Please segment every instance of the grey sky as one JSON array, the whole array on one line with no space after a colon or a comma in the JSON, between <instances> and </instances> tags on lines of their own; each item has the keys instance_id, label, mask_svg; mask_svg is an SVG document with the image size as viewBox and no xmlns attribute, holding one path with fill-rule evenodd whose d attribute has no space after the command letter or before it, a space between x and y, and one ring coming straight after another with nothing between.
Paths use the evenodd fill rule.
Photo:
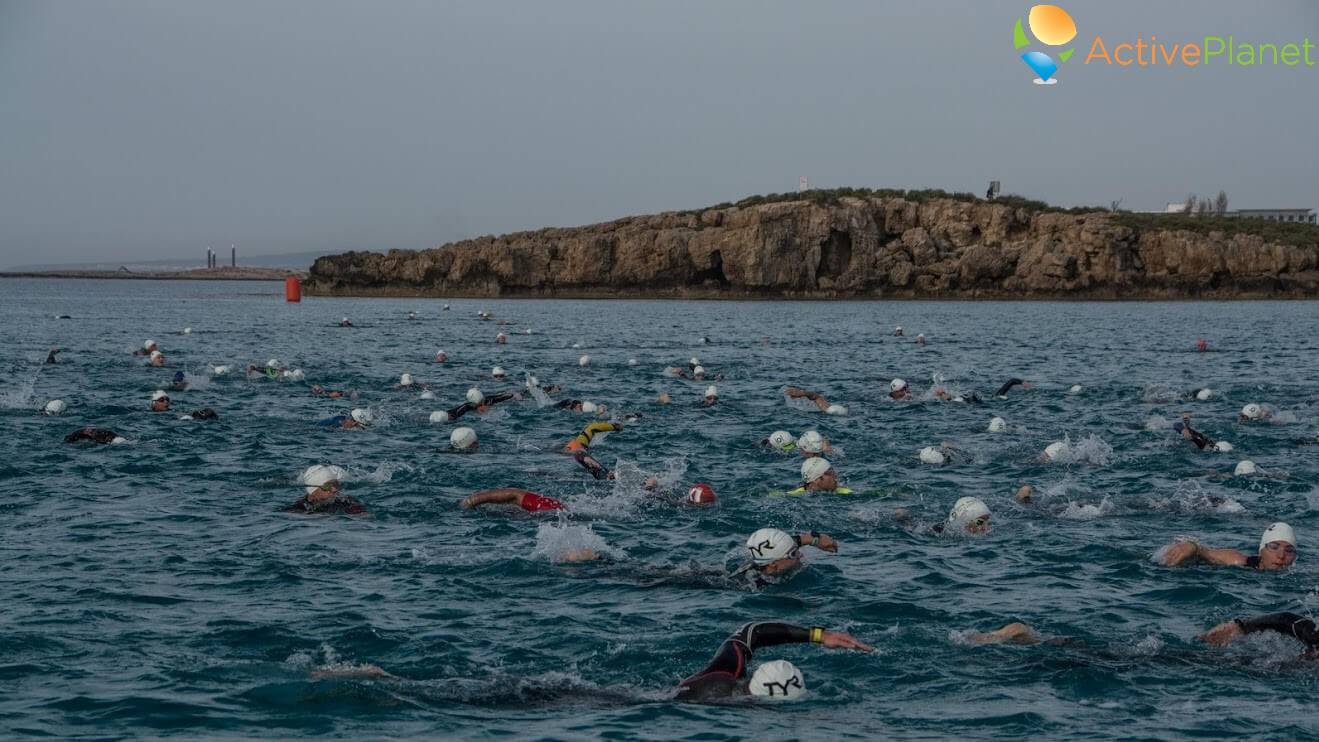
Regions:
<instances>
[{"instance_id":1,"label":"grey sky","mask_svg":"<svg viewBox=\"0 0 1319 742\"><path fill-rule=\"evenodd\" d=\"M794 189L801 174L818 186L938 187L979 192L994 177L1009 191L1066 205L1122 203L1138 210L1226 188L1235 207L1319 206L1319 67L1109 68L1081 63L1096 33L1111 44L1157 35L1161 41L1198 41L1207 34L1281 43L1319 40L1319 2L1062 2L1079 25L1076 56L1059 71L1057 86L1037 86L1012 48L1011 25L1032 3L857 0L560 0L433 2L0 0L0 265L198 255L233 242L248 254L319 250L419 248L462 237L555 225L572 225Z\"/></svg>"}]
</instances>

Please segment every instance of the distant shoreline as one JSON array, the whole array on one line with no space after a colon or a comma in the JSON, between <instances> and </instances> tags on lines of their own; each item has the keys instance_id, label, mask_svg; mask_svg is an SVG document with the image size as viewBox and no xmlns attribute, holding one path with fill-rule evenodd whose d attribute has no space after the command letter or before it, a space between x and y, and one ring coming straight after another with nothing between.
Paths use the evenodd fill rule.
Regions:
<instances>
[{"instance_id":1,"label":"distant shoreline","mask_svg":"<svg viewBox=\"0 0 1319 742\"><path fill-rule=\"evenodd\" d=\"M218 269L199 269L184 271L149 272L137 273L118 271L26 271L0 272L0 278L90 279L141 280L212 280L261 281L281 281L290 276L296 276L303 279L307 278L307 271L299 270L255 268L220 268Z\"/></svg>"}]
</instances>

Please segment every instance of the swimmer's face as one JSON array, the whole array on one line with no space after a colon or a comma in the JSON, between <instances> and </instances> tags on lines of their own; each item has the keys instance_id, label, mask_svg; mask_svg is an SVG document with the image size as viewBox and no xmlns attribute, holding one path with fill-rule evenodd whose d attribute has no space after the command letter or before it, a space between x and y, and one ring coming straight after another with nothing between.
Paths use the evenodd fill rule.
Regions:
<instances>
[{"instance_id":1,"label":"swimmer's face","mask_svg":"<svg viewBox=\"0 0 1319 742\"><path fill-rule=\"evenodd\" d=\"M670 395L666 392L661 392L657 398L657 402L661 404L669 404L671 401Z\"/></svg>"},{"instance_id":2,"label":"swimmer's face","mask_svg":"<svg viewBox=\"0 0 1319 742\"><path fill-rule=\"evenodd\" d=\"M713 396L709 396L704 398L704 404L707 406L711 406L717 403L717 397Z\"/></svg>"},{"instance_id":3,"label":"swimmer's face","mask_svg":"<svg viewBox=\"0 0 1319 742\"><path fill-rule=\"evenodd\" d=\"M339 482L332 480L321 485L307 497L310 502L320 502L332 499L339 493Z\"/></svg>"},{"instance_id":4,"label":"swimmer's face","mask_svg":"<svg viewBox=\"0 0 1319 742\"><path fill-rule=\"evenodd\" d=\"M151 360L151 365L155 367L163 367L165 362L163 356L157 356Z\"/></svg>"},{"instance_id":5,"label":"swimmer's face","mask_svg":"<svg viewBox=\"0 0 1319 742\"><path fill-rule=\"evenodd\" d=\"M966 524L965 529L967 533L978 535L982 535L988 532L990 527L990 516L986 515L978 518Z\"/></svg>"},{"instance_id":6,"label":"swimmer's face","mask_svg":"<svg viewBox=\"0 0 1319 742\"><path fill-rule=\"evenodd\" d=\"M800 549L794 546L787 556L757 568L759 571L765 574L781 574L795 569L801 566L801 560Z\"/></svg>"},{"instance_id":7,"label":"swimmer's face","mask_svg":"<svg viewBox=\"0 0 1319 742\"><path fill-rule=\"evenodd\" d=\"M1285 569L1293 564L1296 558L1296 551L1294 546L1284 541L1271 541L1259 552L1260 563L1258 567L1262 570L1280 570Z\"/></svg>"},{"instance_id":8,"label":"swimmer's face","mask_svg":"<svg viewBox=\"0 0 1319 742\"><path fill-rule=\"evenodd\" d=\"M157 412L164 411L168 411L170 407L170 399L167 397L153 401L151 404L151 410Z\"/></svg>"},{"instance_id":9,"label":"swimmer's face","mask_svg":"<svg viewBox=\"0 0 1319 742\"><path fill-rule=\"evenodd\" d=\"M836 472L830 468L826 473L821 476L811 484L816 489L829 491L837 489L838 484Z\"/></svg>"}]
</instances>

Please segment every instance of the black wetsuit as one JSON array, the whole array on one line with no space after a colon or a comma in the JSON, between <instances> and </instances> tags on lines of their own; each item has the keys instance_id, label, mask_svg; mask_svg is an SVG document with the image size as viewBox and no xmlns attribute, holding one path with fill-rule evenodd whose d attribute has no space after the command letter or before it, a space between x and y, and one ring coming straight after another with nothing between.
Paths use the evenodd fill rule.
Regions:
<instances>
[{"instance_id":1,"label":"black wetsuit","mask_svg":"<svg viewBox=\"0 0 1319 742\"><path fill-rule=\"evenodd\" d=\"M1289 612L1281 612L1248 619L1236 619L1235 621L1245 634L1267 631L1271 631L1293 637L1307 645L1306 658L1319 658L1319 629L1312 620Z\"/></svg>"},{"instance_id":2,"label":"black wetsuit","mask_svg":"<svg viewBox=\"0 0 1319 742\"><path fill-rule=\"evenodd\" d=\"M584 451L579 451L574 457L578 464L587 470L597 480L603 480L608 479L611 473L609 470Z\"/></svg>"},{"instance_id":3,"label":"black wetsuit","mask_svg":"<svg viewBox=\"0 0 1319 742\"><path fill-rule=\"evenodd\" d=\"M203 408L187 414L189 417L195 420L207 420L218 419L218 415L212 408Z\"/></svg>"},{"instance_id":4,"label":"black wetsuit","mask_svg":"<svg viewBox=\"0 0 1319 742\"><path fill-rule=\"evenodd\" d=\"M1006 382L995 392L994 396L997 397L1006 396L1013 386L1022 385L1026 382L1018 378L1012 378Z\"/></svg>"},{"instance_id":5,"label":"black wetsuit","mask_svg":"<svg viewBox=\"0 0 1319 742\"><path fill-rule=\"evenodd\" d=\"M455 421L469 412L476 410L481 406L490 406L511 399L515 396L513 392L506 392L486 397L479 405L466 402L446 411L450 421Z\"/></svg>"},{"instance_id":6,"label":"black wetsuit","mask_svg":"<svg viewBox=\"0 0 1319 742\"><path fill-rule=\"evenodd\" d=\"M567 400L562 400L554 404L554 408L564 409L568 409L577 407L581 405L583 401L575 399L565 399Z\"/></svg>"},{"instance_id":7,"label":"black wetsuit","mask_svg":"<svg viewBox=\"0 0 1319 742\"><path fill-rule=\"evenodd\" d=\"M51 349L45 361L45 364L57 364L58 360L57 355L60 351L59 349Z\"/></svg>"},{"instance_id":8,"label":"black wetsuit","mask_svg":"<svg viewBox=\"0 0 1319 742\"><path fill-rule=\"evenodd\" d=\"M306 495L283 509L282 512L304 514L345 514L352 515L365 513L366 509L362 503L354 498L344 495L339 495L331 500L319 503L311 503Z\"/></svg>"},{"instance_id":9,"label":"black wetsuit","mask_svg":"<svg viewBox=\"0 0 1319 742\"><path fill-rule=\"evenodd\" d=\"M722 644L709 665L704 669L680 683L676 699L684 701L704 701L725 698L746 693L740 681L745 677L748 663L751 659L754 651L763 647L792 643L809 643L812 630L785 623L770 622L746 623Z\"/></svg>"},{"instance_id":10,"label":"black wetsuit","mask_svg":"<svg viewBox=\"0 0 1319 742\"><path fill-rule=\"evenodd\" d=\"M1183 423L1184 430L1189 432L1190 436L1189 440L1195 444L1200 450L1214 446L1215 442L1203 434L1193 429L1187 424Z\"/></svg>"},{"instance_id":11,"label":"black wetsuit","mask_svg":"<svg viewBox=\"0 0 1319 742\"><path fill-rule=\"evenodd\" d=\"M112 442L114 438L119 437L117 433L111 430L92 427L86 427L67 435L64 439L64 443L75 443L87 440L102 444L108 444Z\"/></svg>"}]
</instances>

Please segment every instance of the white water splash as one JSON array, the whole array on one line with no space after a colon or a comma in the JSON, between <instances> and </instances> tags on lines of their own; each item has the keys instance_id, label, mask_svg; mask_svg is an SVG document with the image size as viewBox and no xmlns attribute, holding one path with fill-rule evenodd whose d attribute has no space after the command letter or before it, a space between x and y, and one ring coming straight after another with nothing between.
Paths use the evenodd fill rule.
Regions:
<instances>
[{"instance_id":1,"label":"white water splash","mask_svg":"<svg viewBox=\"0 0 1319 742\"><path fill-rule=\"evenodd\" d=\"M1164 432L1170 430L1173 422L1159 415L1154 415L1146 419L1144 426L1144 430L1154 432Z\"/></svg>"},{"instance_id":2,"label":"white water splash","mask_svg":"<svg viewBox=\"0 0 1319 742\"><path fill-rule=\"evenodd\" d=\"M542 523L537 530L535 547L532 553L532 558L543 559L553 562L580 561L577 557L589 553L593 553L598 556L620 557L624 555L612 547L588 525L549 523Z\"/></svg>"},{"instance_id":3,"label":"white water splash","mask_svg":"<svg viewBox=\"0 0 1319 742\"><path fill-rule=\"evenodd\" d=\"M1058 514L1058 518L1073 520L1093 520L1110 514L1114 511L1114 506L1109 498L1105 497L1097 504L1070 502Z\"/></svg>"},{"instance_id":4,"label":"white water splash","mask_svg":"<svg viewBox=\"0 0 1319 742\"><path fill-rule=\"evenodd\" d=\"M1049 461L1050 463L1063 464L1086 464L1103 467L1107 465L1113 452L1113 447L1095 434L1091 434L1073 443L1068 435L1064 438L1065 448Z\"/></svg>"},{"instance_id":5,"label":"white water splash","mask_svg":"<svg viewBox=\"0 0 1319 742\"><path fill-rule=\"evenodd\" d=\"M13 409L24 409L31 408L35 405L34 396L35 383L40 373L40 368L27 379L17 383L13 388L0 392L0 408Z\"/></svg>"}]
</instances>

